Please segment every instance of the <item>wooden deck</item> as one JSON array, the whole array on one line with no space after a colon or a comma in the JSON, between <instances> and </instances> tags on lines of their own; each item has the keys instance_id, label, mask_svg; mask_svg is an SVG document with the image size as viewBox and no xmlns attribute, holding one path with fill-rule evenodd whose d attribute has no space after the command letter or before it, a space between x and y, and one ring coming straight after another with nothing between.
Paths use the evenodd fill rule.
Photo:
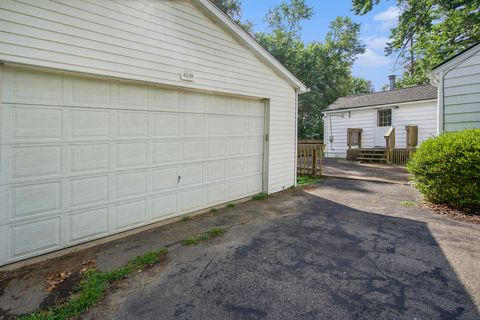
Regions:
<instances>
[{"instance_id":1,"label":"wooden deck","mask_svg":"<svg viewBox=\"0 0 480 320\"><path fill-rule=\"evenodd\" d=\"M361 148L351 149L347 150L347 160L359 161L369 163L388 163L387 158L387 148L375 147L377 148ZM399 164L406 164L410 159L415 150L414 148L409 149L407 148L394 148L391 154L391 158L390 163Z\"/></svg>"}]
</instances>

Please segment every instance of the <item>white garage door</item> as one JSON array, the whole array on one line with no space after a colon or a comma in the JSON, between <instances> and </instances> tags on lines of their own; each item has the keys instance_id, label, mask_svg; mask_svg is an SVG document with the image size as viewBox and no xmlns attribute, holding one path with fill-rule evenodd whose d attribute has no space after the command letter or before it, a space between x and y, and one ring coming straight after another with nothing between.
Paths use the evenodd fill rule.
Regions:
<instances>
[{"instance_id":1,"label":"white garage door","mask_svg":"<svg viewBox=\"0 0 480 320\"><path fill-rule=\"evenodd\" d=\"M0 265L109 235L157 221L262 192L264 117L264 101L112 81L4 67L2 73L0 204Z\"/></svg>"}]
</instances>

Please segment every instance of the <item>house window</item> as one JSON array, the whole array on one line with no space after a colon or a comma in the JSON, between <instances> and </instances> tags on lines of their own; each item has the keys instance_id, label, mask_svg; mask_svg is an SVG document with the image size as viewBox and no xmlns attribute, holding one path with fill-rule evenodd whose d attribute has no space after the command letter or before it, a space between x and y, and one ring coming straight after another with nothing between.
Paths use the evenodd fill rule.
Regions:
<instances>
[{"instance_id":1,"label":"house window","mask_svg":"<svg viewBox=\"0 0 480 320\"><path fill-rule=\"evenodd\" d=\"M377 126L380 127L384 127L391 126L392 122L392 110L390 109L380 109L382 110L377 110Z\"/></svg>"}]
</instances>

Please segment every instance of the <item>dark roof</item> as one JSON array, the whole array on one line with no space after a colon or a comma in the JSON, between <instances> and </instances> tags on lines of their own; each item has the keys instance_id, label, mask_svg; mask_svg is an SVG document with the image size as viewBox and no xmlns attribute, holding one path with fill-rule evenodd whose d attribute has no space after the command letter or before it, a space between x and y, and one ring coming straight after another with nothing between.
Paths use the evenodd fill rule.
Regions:
<instances>
[{"instance_id":1,"label":"dark roof","mask_svg":"<svg viewBox=\"0 0 480 320\"><path fill-rule=\"evenodd\" d=\"M329 111L345 109L366 107L408 102L437 99L437 88L431 85L422 85L420 86L416 86L399 89L383 91L374 93L352 96L345 97L337 99L334 103L327 107L324 111Z\"/></svg>"},{"instance_id":2,"label":"dark roof","mask_svg":"<svg viewBox=\"0 0 480 320\"><path fill-rule=\"evenodd\" d=\"M449 58L448 59L433 67L432 70L434 70L445 64L450 61L468 51L474 47L475 47L478 45L480 45L480 42L479 42L470 46L454 55Z\"/></svg>"}]
</instances>

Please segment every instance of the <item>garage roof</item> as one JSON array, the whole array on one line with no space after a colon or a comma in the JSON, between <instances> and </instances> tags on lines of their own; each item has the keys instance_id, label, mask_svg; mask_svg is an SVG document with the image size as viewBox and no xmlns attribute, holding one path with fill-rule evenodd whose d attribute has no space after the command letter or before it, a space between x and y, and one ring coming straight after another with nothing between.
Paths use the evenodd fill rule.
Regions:
<instances>
[{"instance_id":1,"label":"garage roof","mask_svg":"<svg viewBox=\"0 0 480 320\"><path fill-rule=\"evenodd\" d=\"M387 105L391 104L426 100L437 99L437 88L431 85L420 85L422 86L417 86L399 89L385 91L367 94L345 97L337 99L334 103L327 107L324 111L332 111L346 109L374 106Z\"/></svg>"},{"instance_id":2,"label":"garage roof","mask_svg":"<svg viewBox=\"0 0 480 320\"><path fill-rule=\"evenodd\" d=\"M264 48L247 32L209 0L192 0L194 4L218 24L231 33L234 38L246 47L253 51L256 56L274 70L280 76L287 81L290 85L301 93L308 92L308 88L285 67L277 60Z\"/></svg>"}]
</instances>

